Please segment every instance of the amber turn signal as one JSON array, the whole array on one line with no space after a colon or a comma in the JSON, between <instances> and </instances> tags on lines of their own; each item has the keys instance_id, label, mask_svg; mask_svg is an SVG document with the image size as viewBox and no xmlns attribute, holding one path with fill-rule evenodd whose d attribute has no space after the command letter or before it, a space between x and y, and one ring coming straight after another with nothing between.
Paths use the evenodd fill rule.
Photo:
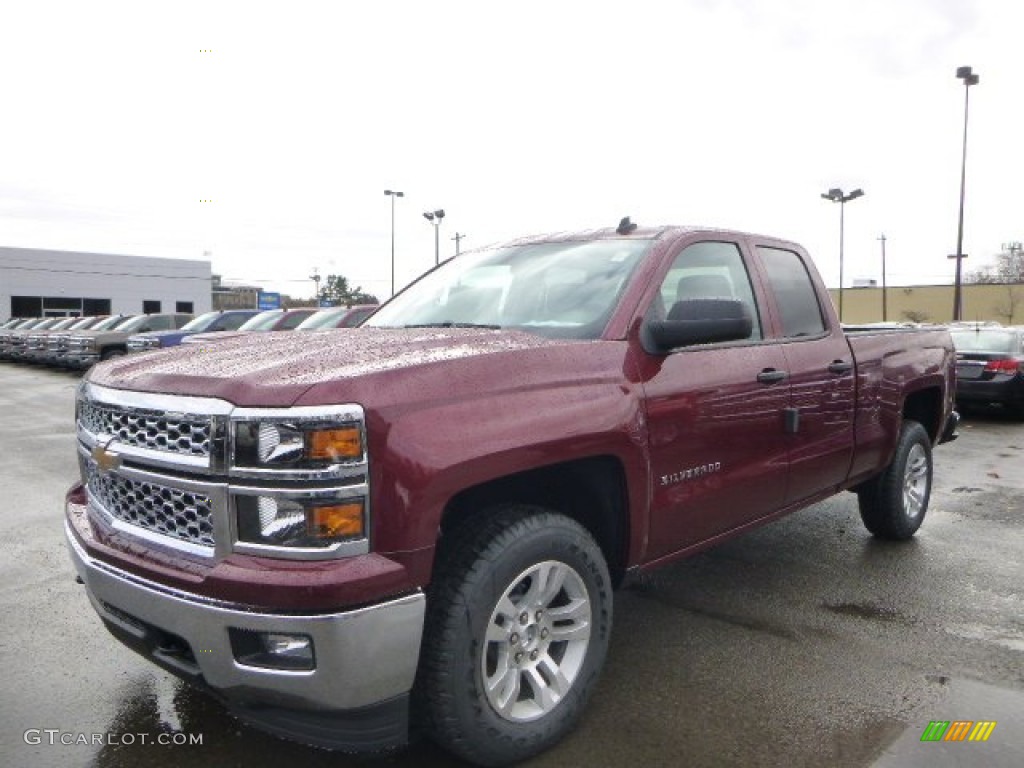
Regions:
<instances>
[{"instance_id":1,"label":"amber turn signal","mask_svg":"<svg viewBox=\"0 0 1024 768\"><path fill-rule=\"evenodd\" d=\"M343 538L364 536L364 527L363 502L359 502L330 506L311 507L306 509L307 531L309 535L319 538Z\"/></svg>"},{"instance_id":2,"label":"amber turn signal","mask_svg":"<svg viewBox=\"0 0 1024 768\"><path fill-rule=\"evenodd\" d=\"M324 459L328 460L349 459L357 459L362 457L363 451L360 431L357 426L332 429L313 430L306 433L306 457L310 459Z\"/></svg>"}]
</instances>

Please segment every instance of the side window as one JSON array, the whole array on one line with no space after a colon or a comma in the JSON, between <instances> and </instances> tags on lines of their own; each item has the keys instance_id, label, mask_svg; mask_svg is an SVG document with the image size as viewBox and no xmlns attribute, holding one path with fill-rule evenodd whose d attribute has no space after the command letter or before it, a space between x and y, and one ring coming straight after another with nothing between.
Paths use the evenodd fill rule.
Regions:
<instances>
[{"instance_id":1,"label":"side window","mask_svg":"<svg viewBox=\"0 0 1024 768\"><path fill-rule=\"evenodd\" d=\"M757 247L764 264L768 281L774 294L781 316L784 337L789 338L821 335L826 329L823 314L808 270L798 254L791 251L766 247Z\"/></svg>"},{"instance_id":2,"label":"side window","mask_svg":"<svg viewBox=\"0 0 1024 768\"><path fill-rule=\"evenodd\" d=\"M251 318L251 315L241 314L235 314L222 317L211 330L225 331L236 330L245 322Z\"/></svg>"},{"instance_id":3,"label":"side window","mask_svg":"<svg viewBox=\"0 0 1024 768\"><path fill-rule=\"evenodd\" d=\"M737 244L724 242L700 242L688 246L677 256L662 283L649 312L650 316L667 317L676 303L696 299L730 299L742 301L752 318L752 331L749 338L755 340L762 339L761 323L750 279Z\"/></svg>"},{"instance_id":4,"label":"side window","mask_svg":"<svg viewBox=\"0 0 1024 768\"><path fill-rule=\"evenodd\" d=\"M147 324L149 330L167 330L171 329L171 317L164 315L151 317Z\"/></svg>"}]
</instances>

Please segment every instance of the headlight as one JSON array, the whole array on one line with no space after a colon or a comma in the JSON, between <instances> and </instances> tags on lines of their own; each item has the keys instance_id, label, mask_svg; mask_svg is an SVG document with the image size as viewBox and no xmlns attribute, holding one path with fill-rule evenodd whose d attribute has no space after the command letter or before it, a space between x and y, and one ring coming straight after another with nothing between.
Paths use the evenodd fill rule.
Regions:
<instances>
[{"instance_id":1,"label":"headlight","mask_svg":"<svg viewBox=\"0 0 1024 768\"><path fill-rule=\"evenodd\" d=\"M301 559L327 559L368 553L371 508L364 410L357 404L326 406L296 406L285 408L234 408L229 416L227 472L230 490L234 551L254 555ZM250 487L236 481L243 477L260 481Z\"/></svg>"},{"instance_id":2,"label":"headlight","mask_svg":"<svg viewBox=\"0 0 1024 768\"><path fill-rule=\"evenodd\" d=\"M263 495L239 495L235 497L237 517L237 540L239 544L250 544L265 547L280 547L317 550L331 548L338 544L365 538L365 499L350 497L329 497L309 498L267 494ZM245 551L244 547L235 546L238 551Z\"/></svg>"},{"instance_id":3,"label":"headlight","mask_svg":"<svg viewBox=\"0 0 1024 768\"><path fill-rule=\"evenodd\" d=\"M244 470L300 470L321 471L342 465L353 465L365 461L365 450L362 423L355 413L327 414L321 412L302 418L261 418L253 414L253 418L233 419L233 468Z\"/></svg>"}]
</instances>

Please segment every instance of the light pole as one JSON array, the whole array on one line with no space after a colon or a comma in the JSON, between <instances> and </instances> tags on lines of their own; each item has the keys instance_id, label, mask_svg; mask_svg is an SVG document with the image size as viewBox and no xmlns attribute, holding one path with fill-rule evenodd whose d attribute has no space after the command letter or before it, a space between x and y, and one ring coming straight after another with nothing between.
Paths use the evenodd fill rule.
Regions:
<instances>
[{"instance_id":1,"label":"light pole","mask_svg":"<svg viewBox=\"0 0 1024 768\"><path fill-rule=\"evenodd\" d=\"M438 209L432 212L424 212L423 215L433 226L435 230L435 266L439 264L439 228L446 212L442 209Z\"/></svg>"},{"instance_id":2,"label":"light pole","mask_svg":"<svg viewBox=\"0 0 1024 768\"><path fill-rule=\"evenodd\" d=\"M878 239L881 244L882 270L882 321L887 322L887 294L886 271L886 251L885 246L887 237L882 233Z\"/></svg>"},{"instance_id":3,"label":"light pole","mask_svg":"<svg viewBox=\"0 0 1024 768\"><path fill-rule=\"evenodd\" d=\"M966 166L969 90L970 86L978 84L979 80L979 75L973 73L971 66L961 66L956 71L956 78L964 80L965 92L964 123L962 154L962 161L958 224L957 247L955 256L956 264L953 311L953 322L960 321L962 312L962 260L966 256L962 253Z\"/></svg>"},{"instance_id":4,"label":"light pole","mask_svg":"<svg viewBox=\"0 0 1024 768\"><path fill-rule=\"evenodd\" d=\"M827 193L822 193L820 197L840 204L840 224L839 257L840 274L839 279L839 318L841 323L843 319L843 291L844 269L844 214L845 204L864 195L863 189L857 188L845 196L841 188L830 188Z\"/></svg>"},{"instance_id":5,"label":"light pole","mask_svg":"<svg viewBox=\"0 0 1024 768\"><path fill-rule=\"evenodd\" d=\"M383 193L391 198L391 296L395 295L395 223L395 207L394 203L396 197L404 197L404 193L400 191L386 190Z\"/></svg>"}]
</instances>

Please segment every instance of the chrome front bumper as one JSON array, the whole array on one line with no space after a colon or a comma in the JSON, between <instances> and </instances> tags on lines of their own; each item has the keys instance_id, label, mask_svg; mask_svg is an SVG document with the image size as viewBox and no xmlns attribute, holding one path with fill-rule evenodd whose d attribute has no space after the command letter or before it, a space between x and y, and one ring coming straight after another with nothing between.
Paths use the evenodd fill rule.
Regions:
<instances>
[{"instance_id":1,"label":"chrome front bumper","mask_svg":"<svg viewBox=\"0 0 1024 768\"><path fill-rule=\"evenodd\" d=\"M209 599L141 579L91 557L81 546L67 522L64 531L75 568L96 611L118 638L162 667L207 686L233 705L333 712L366 708L405 695L411 690L417 665L425 608L425 596L419 593L358 609L338 613L305 615L265 613ZM308 635L314 642L315 668L306 672L241 665L235 658L229 637L229 628L266 632ZM162 642L152 641L155 634Z\"/></svg>"}]
</instances>

